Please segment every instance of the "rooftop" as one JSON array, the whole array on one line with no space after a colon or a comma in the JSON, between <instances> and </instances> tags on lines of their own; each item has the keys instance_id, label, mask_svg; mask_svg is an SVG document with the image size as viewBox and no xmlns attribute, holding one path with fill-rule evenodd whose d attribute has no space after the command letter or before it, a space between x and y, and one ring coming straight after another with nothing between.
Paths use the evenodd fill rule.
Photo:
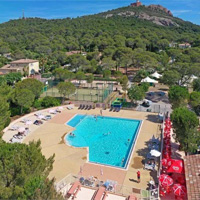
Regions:
<instances>
[{"instance_id":1,"label":"rooftop","mask_svg":"<svg viewBox=\"0 0 200 200\"><path fill-rule=\"evenodd\" d=\"M193 155L185 156L184 160L185 166L185 170L186 182L187 188L188 200L199 200L200 198L200 154L195 154L197 155Z\"/></svg>"},{"instance_id":2,"label":"rooftop","mask_svg":"<svg viewBox=\"0 0 200 200\"><path fill-rule=\"evenodd\" d=\"M21 60L12 61L11 64L25 64L28 63L26 64L31 63L38 62L38 60L26 59L19 59Z\"/></svg>"}]
</instances>

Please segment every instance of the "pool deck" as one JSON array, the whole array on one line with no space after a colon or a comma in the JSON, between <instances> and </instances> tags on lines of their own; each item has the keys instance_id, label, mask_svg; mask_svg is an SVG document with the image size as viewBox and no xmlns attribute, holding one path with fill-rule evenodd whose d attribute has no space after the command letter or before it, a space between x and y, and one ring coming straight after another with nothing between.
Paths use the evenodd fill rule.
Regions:
<instances>
[{"instance_id":1,"label":"pool deck","mask_svg":"<svg viewBox=\"0 0 200 200\"><path fill-rule=\"evenodd\" d=\"M109 116L118 117L134 119L143 120L140 131L137 138L136 142L129 165L126 170L124 170L107 166L103 166L87 162L87 148L77 148L68 146L64 142L64 136L69 132L74 129L64 124L76 114L100 114L100 109L96 108L91 110L78 110L76 107L72 110L67 110L66 108L60 113L55 116L50 120L46 122L42 125L36 128L36 126L32 124L30 127L31 133L25 138L23 142L27 144L34 139L36 141L40 139L41 141L42 152L47 158L55 154L55 160L52 171L49 176L51 178L55 177L57 182L64 178L69 174L80 174L80 168L82 165L82 171L81 175L86 176L93 176L99 178L100 180L104 180L108 179L117 181L119 185L122 184L130 187L146 189L148 183L152 177L155 177L155 173L145 170L143 170L143 166L141 162L144 158L147 151L147 147L146 142L150 140L154 134L156 136L159 132L157 120L157 114L145 112L141 112L125 110L121 110L120 112L109 112L109 110L103 110L103 116ZM3 138L5 141L9 141L10 136L13 134L8 130L4 133ZM138 169L141 173L141 182L137 184L136 180L137 176L136 175ZM101 175L101 168L103 172L103 175ZM28 118L32 118L34 119L33 115Z\"/></svg>"}]
</instances>

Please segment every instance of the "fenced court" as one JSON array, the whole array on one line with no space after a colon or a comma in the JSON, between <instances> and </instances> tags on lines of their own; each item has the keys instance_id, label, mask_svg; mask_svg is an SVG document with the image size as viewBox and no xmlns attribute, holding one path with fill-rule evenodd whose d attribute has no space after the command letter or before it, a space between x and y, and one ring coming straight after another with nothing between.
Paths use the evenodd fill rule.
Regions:
<instances>
[{"instance_id":1,"label":"fenced court","mask_svg":"<svg viewBox=\"0 0 200 200\"><path fill-rule=\"evenodd\" d=\"M113 85L111 84L105 84L107 85L101 84L94 84L89 87L87 84L88 87L78 86L76 84L76 90L74 94L67 96L68 99L74 101L87 101L100 102L104 102L104 101L113 91ZM41 96L42 97L48 96L57 97L62 97L62 96L59 92L56 86L59 82L54 82L50 82L47 86L46 85Z\"/></svg>"}]
</instances>

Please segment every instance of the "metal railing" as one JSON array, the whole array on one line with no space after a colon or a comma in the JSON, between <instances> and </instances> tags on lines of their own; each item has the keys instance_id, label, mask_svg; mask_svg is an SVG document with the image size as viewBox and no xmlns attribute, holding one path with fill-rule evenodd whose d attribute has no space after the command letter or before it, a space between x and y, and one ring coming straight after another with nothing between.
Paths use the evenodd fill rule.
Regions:
<instances>
[{"instance_id":1,"label":"metal railing","mask_svg":"<svg viewBox=\"0 0 200 200\"><path fill-rule=\"evenodd\" d=\"M141 189L139 188L135 188L130 186L120 185L122 184L117 184L117 182L109 180L106 180L114 185L112 186L114 187L109 187L108 190L109 192L114 194L117 195L128 197L130 194L134 194L139 200L158 200L158 189L148 190ZM80 181L83 187L85 187L93 189L97 189L104 184L104 181L102 181L93 177L85 177L78 175L69 174L68 176L67 176L57 183L55 185L56 190L64 196L65 196L67 192L70 188L72 184L73 183L78 180ZM82 182L81 180L82 178Z\"/></svg>"}]
</instances>

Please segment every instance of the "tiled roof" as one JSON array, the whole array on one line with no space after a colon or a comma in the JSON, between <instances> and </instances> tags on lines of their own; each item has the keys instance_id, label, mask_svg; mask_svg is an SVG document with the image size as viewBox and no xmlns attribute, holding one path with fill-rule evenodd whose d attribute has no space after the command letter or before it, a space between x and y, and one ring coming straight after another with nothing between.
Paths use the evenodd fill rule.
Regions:
<instances>
[{"instance_id":1,"label":"tiled roof","mask_svg":"<svg viewBox=\"0 0 200 200\"><path fill-rule=\"evenodd\" d=\"M26 59L19 59L21 60L12 61L11 64L25 64L28 63L26 64L31 63L38 62L38 60Z\"/></svg>"},{"instance_id":2,"label":"tiled roof","mask_svg":"<svg viewBox=\"0 0 200 200\"><path fill-rule=\"evenodd\" d=\"M186 183L187 187L188 200L200 200L200 154L195 154L197 155L193 155L185 156L184 160L185 168Z\"/></svg>"}]
</instances>

